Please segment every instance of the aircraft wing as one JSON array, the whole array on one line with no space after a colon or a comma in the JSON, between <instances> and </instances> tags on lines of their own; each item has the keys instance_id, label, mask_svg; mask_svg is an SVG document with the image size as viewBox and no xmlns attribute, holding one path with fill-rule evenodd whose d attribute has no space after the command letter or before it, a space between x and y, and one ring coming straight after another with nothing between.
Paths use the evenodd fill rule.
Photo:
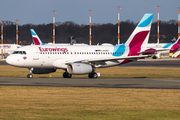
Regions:
<instances>
[{"instance_id":1,"label":"aircraft wing","mask_svg":"<svg viewBox=\"0 0 180 120\"><path fill-rule=\"evenodd\" d=\"M91 62L103 62L108 61L119 60L130 59L134 59L148 57L148 55L138 55L136 56L132 56L120 57L116 57L102 58L104 59L100 58L96 58L88 59L73 61L67 61L66 64L73 63L71 62L75 63L82 62L83 63L88 62L86 63Z\"/></svg>"},{"instance_id":2,"label":"aircraft wing","mask_svg":"<svg viewBox=\"0 0 180 120\"><path fill-rule=\"evenodd\" d=\"M148 51L143 51L138 53L142 54L146 54L150 53L150 55L153 51L154 52L167 51L172 50L168 48L165 48L161 49L156 49Z\"/></svg>"}]
</instances>

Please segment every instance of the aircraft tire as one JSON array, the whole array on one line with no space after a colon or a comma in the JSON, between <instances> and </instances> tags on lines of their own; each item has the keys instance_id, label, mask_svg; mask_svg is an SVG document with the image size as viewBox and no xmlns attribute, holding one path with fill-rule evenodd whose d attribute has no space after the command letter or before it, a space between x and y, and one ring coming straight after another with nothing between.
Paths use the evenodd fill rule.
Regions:
<instances>
[{"instance_id":1,"label":"aircraft tire","mask_svg":"<svg viewBox=\"0 0 180 120\"><path fill-rule=\"evenodd\" d=\"M27 77L28 78L33 78L33 75L32 74L28 74Z\"/></svg>"},{"instance_id":2,"label":"aircraft tire","mask_svg":"<svg viewBox=\"0 0 180 120\"><path fill-rule=\"evenodd\" d=\"M152 59L157 59L157 57L155 56L153 56Z\"/></svg>"},{"instance_id":3,"label":"aircraft tire","mask_svg":"<svg viewBox=\"0 0 180 120\"><path fill-rule=\"evenodd\" d=\"M90 78L92 78L92 73L89 73L88 76Z\"/></svg>"},{"instance_id":4,"label":"aircraft tire","mask_svg":"<svg viewBox=\"0 0 180 120\"><path fill-rule=\"evenodd\" d=\"M97 78L98 77L97 73L89 73L88 77L91 78Z\"/></svg>"},{"instance_id":5,"label":"aircraft tire","mask_svg":"<svg viewBox=\"0 0 180 120\"><path fill-rule=\"evenodd\" d=\"M63 74L63 78L71 78L72 76L72 74L67 73L69 72L64 72Z\"/></svg>"},{"instance_id":6,"label":"aircraft tire","mask_svg":"<svg viewBox=\"0 0 180 120\"><path fill-rule=\"evenodd\" d=\"M93 78L97 78L98 77L97 73L93 73Z\"/></svg>"}]
</instances>

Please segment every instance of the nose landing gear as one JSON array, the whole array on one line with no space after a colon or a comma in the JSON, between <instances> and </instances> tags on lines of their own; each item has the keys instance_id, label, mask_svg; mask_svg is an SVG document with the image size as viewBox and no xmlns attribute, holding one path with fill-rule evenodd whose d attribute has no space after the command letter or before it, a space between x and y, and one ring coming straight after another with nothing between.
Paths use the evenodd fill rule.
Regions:
<instances>
[{"instance_id":1,"label":"nose landing gear","mask_svg":"<svg viewBox=\"0 0 180 120\"><path fill-rule=\"evenodd\" d=\"M32 74L28 74L27 77L28 78L33 78L33 75Z\"/></svg>"},{"instance_id":2,"label":"nose landing gear","mask_svg":"<svg viewBox=\"0 0 180 120\"><path fill-rule=\"evenodd\" d=\"M32 72L34 69L35 68L30 68L29 71L29 75L28 73L27 78L33 78Z\"/></svg>"}]
</instances>

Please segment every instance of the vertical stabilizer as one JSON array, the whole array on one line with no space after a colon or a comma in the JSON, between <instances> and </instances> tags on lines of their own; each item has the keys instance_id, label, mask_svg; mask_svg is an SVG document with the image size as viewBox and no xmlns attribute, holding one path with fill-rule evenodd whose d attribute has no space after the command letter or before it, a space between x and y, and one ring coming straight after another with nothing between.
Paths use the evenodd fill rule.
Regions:
<instances>
[{"instance_id":1,"label":"vertical stabilizer","mask_svg":"<svg viewBox=\"0 0 180 120\"><path fill-rule=\"evenodd\" d=\"M44 44L40 39L34 30L35 29L30 29L33 39L35 45L44 45Z\"/></svg>"},{"instance_id":2,"label":"vertical stabilizer","mask_svg":"<svg viewBox=\"0 0 180 120\"><path fill-rule=\"evenodd\" d=\"M128 56L133 55L139 55L140 50L141 52L141 47L144 46L146 46L148 43L149 36L152 22L153 16L153 14L145 14L133 32L130 36L126 43L125 44L126 47L128 48L129 52Z\"/></svg>"}]
</instances>

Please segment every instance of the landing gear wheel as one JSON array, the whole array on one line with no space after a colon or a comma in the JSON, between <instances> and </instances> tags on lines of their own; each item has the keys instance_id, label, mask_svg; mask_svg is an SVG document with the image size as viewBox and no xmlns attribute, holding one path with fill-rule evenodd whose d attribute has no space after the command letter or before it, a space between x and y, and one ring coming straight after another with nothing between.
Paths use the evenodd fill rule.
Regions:
<instances>
[{"instance_id":1,"label":"landing gear wheel","mask_svg":"<svg viewBox=\"0 0 180 120\"><path fill-rule=\"evenodd\" d=\"M91 78L97 78L98 77L97 73L89 73L88 77Z\"/></svg>"},{"instance_id":2,"label":"landing gear wheel","mask_svg":"<svg viewBox=\"0 0 180 120\"><path fill-rule=\"evenodd\" d=\"M153 56L152 59L157 59L157 57L155 56Z\"/></svg>"},{"instance_id":3,"label":"landing gear wheel","mask_svg":"<svg viewBox=\"0 0 180 120\"><path fill-rule=\"evenodd\" d=\"M64 72L63 74L63 78L71 78L72 76L72 74L67 73L69 72Z\"/></svg>"},{"instance_id":4,"label":"landing gear wheel","mask_svg":"<svg viewBox=\"0 0 180 120\"><path fill-rule=\"evenodd\" d=\"M33 75L32 74L28 74L27 77L28 78L33 78Z\"/></svg>"},{"instance_id":5,"label":"landing gear wheel","mask_svg":"<svg viewBox=\"0 0 180 120\"><path fill-rule=\"evenodd\" d=\"M90 73L88 75L89 78L92 78L92 75L94 74Z\"/></svg>"},{"instance_id":6,"label":"landing gear wheel","mask_svg":"<svg viewBox=\"0 0 180 120\"><path fill-rule=\"evenodd\" d=\"M94 73L93 76L93 78L97 78L98 77L97 73Z\"/></svg>"}]
</instances>

